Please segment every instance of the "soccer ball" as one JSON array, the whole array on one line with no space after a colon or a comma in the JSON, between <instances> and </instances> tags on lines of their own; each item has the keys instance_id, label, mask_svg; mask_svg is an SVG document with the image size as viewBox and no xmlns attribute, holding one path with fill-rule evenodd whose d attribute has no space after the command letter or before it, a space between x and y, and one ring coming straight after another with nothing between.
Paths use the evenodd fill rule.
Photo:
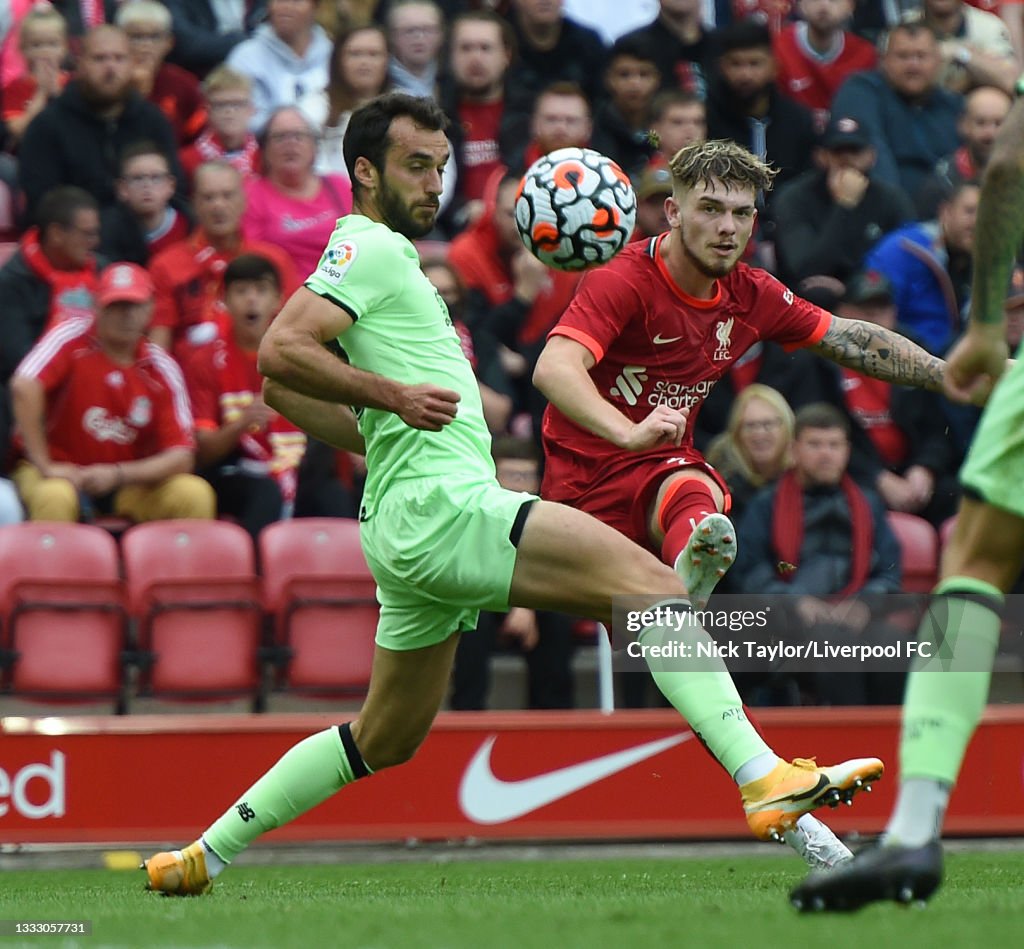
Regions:
<instances>
[{"instance_id":1,"label":"soccer ball","mask_svg":"<svg viewBox=\"0 0 1024 949\"><path fill-rule=\"evenodd\" d=\"M520 185L515 204L515 219L521 239L534 256L550 267L566 271L579 271L607 263L627 244L634 230L637 206L637 199L628 177L615 162L595 150L571 147L556 150L538 159L526 172Z\"/></svg>"}]
</instances>

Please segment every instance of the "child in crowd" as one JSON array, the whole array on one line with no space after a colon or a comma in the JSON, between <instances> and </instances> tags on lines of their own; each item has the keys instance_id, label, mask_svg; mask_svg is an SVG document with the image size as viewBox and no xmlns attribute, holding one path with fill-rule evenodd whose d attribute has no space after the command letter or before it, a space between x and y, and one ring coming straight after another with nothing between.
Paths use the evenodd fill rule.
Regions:
<instances>
[{"instance_id":1,"label":"child in crowd","mask_svg":"<svg viewBox=\"0 0 1024 949\"><path fill-rule=\"evenodd\" d=\"M190 234L192 223L184 210L174 206L175 180L167 157L154 143L140 142L128 147L122 156L116 187L118 204L103 212L100 250L108 259L130 261L145 266L156 253Z\"/></svg>"},{"instance_id":2,"label":"child in crowd","mask_svg":"<svg viewBox=\"0 0 1024 949\"><path fill-rule=\"evenodd\" d=\"M249 131L249 124L254 111L251 82L248 77L226 66L220 66L208 75L202 85L209 125L193 143L181 151L180 158L190 189L195 169L205 161L220 159L235 167L245 178L259 173L261 167L259 146L255 135Z\"/></svg>"},{"instance_id":3,"label":"child in crowd","mask_svg":"<svg viewBox=\"0 0 1024 949\"><path fill-rule=\"evenodd\" d=\"M2 99L2 117L9 134L8 149L16 148L27 126L52 98L59 94L68 80L69 74L62 68L68 53L66 22L60 13L51 7L39 5L31 9L21 22L19 32L19 47L27 67L25 73L4 85Z\"/></svg>"}]
</instances>

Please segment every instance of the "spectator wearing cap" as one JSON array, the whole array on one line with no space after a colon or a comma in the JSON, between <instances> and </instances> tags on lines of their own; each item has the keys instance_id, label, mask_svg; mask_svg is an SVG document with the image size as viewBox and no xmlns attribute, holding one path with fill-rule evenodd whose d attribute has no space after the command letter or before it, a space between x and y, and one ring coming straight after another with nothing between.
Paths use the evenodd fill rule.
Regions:
<instances>
[{"instance_id":1,"label":"spectator wearing cap","mask_svg":"<svg viewBox=\"0 0 1024 949\"><path fill-rule=\"evenodd\" d=\"M834 96L844 80L854 72L875 68L877 55L873 44L846 29L855 7L853 0L797 0L796 7L801 19L786 26L774 36L774 52L778 65L777 86L788 96L813 111L819 129L823 127L828 118Z\"/></svg>"},{"instance_id":2,"label":"spectator wearing cap","mask_svg":"<svg viewBox=\"0 0 1024 949\"><path fill-rule=\"evenodd\" d=\"M865 266L883 272L893 285L899 325L932 353L942 356L962 330L970 296L974 237L979 191L977 183L963 183L946 195L939 207L936 219L908 224L891 232L870 250L865 259Z\"/></svg>"},{"instance_id":3,"label":"spectator wearing cap","mask_svg":"<svg viewBox=\"0 0 1024 949\"><path fill-rule=\"evenodd\" d=\"M829 275L844 281L861 267L864 256L881 237L914 218L913 208L909 199L898 187L873 179L872 172L876 159L876 151L861 124L854 117L839 115L833 117L814 153L815 167L781 188L775 200L774 211L776 222L775 244L778 276L785 282L794 284L812 275Z\"/></svg>"},{"instance_id":4,"label":"spectator wearing cap","mask_svg":"<svg viewBox=\"0 0 1024 949\"><path fill-rule=\"evenodd\" d=\"M658 235L669 229L665 211L665 199L672 194L672 176L669 168L652 162L643 172L636 184L637 209L636 228L633 239L644 239Z\"/></svg>"},{"instance_id":5,"label":"spectator wearing cap","mask_svg":"<svg viewBox=\"0 0 1024 949\"><path fill-rule=\"evenodd\" d=\"M877 69L853 74L842 84L833 101L832 114L853 117L859 122L877 153L874 176L879 180L902 187L907 194L913 196L939 159L957 148L957 121L963 105L962 97L943 88L940 81L942 62L938 41L931 29L920 22L898 23L887 34L880 46L880 61Z\"/></svg>"},{"instance_id":6,"label":"spectator wearing cap","mask_svg":"<svg viewBox=\"0 0 1024 949\"><path fill-rule=\"evenodd\" d=\"M847 368L829 365L835 387L829 399L848 415L851 425L851 448L850 473L859 483L875 488L889 509L923 516L937 526L954 513L959 493L955 474L961 457L945 432L947 423L939 395L921 389L891 385ZM897 314L892 283L881 271L867 269L852 276L834 310L843 318L873 323L893 331L897 326Z\"/></svg>"},{"instance_id":7,"label":"spectator wearing cap","mask_svg":"<svg viewBox=\"0 0 1024 949\"><path fill-rule=\"evenodd\" d=\"M138 521L171 518L213 518L216 500L209 484L192 474L194 455L193 421L182 375L172 357L146 339L145 332L152 312L153 284L145 270L131 263L117 263L104 270L97 290L95 315L66 320L45 334L19 365L11 384L14 413L22 441L24 459L12 473L30 520L76 521L94 512L112 513Z\"/></svg>"}]
</instances>

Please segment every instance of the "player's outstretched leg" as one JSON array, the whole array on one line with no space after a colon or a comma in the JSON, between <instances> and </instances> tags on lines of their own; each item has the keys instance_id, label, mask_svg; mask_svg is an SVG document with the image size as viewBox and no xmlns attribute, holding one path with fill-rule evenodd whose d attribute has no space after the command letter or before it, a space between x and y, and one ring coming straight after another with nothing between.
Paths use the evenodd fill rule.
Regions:
<instances>
[{"instance_id":1,"label":"player's outstretched leg","mask_svg":"<svg viewBox=\"0 0 1024 949\"><path fill-rule=\"evenodd\" d=\"M791 903L802 912L854 910L873 901L893 900L903 902L927 900L941 884L943 869L940 835L947 803L970 738L984 709L999 632L1003 593L992 584L960 575L940 582L919 629L922 658L915 665L908 680L901 740L901 781L896 806L880 842L831 875L813 873L791 893Z\"/></svg>"},{"instance_id":2,"label":"player's outstretched leg","mask_svg":"<svg viewBox=\"0 0 1024 949\"><path fill-rule=\"evenodd\" d=\"M443 641L422 648L403 651L377 647L368 694L357 720L314 734L293 746L193 843L183 849L156 854L142 865L148 876L147 889L178 897L207 893L218 873L261 834L287 823L333 795L345 785L373 773L374 769L397 765L411 758L427 733L446 691L458 636L453 634Z\"/></svg>"}]
</instances>

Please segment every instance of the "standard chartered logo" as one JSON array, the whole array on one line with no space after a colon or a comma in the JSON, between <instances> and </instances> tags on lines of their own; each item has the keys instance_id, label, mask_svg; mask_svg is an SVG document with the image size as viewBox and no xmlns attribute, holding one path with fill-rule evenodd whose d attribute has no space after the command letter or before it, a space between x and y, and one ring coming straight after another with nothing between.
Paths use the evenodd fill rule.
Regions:
<instances>
[{"instance_id":1,"label":"standard chartered logo","mask_svg":"<svg viewBox=\"0 0 1024 949\"><path fill-rule=\"evenodd\" d=\"M647 378L646 372L647 368L643 366L627 365L616 378L615 384L610 390L610 395L622 397L630 407L637 404L643 391L643 383Z\"/></svg>"}]
</instances>

